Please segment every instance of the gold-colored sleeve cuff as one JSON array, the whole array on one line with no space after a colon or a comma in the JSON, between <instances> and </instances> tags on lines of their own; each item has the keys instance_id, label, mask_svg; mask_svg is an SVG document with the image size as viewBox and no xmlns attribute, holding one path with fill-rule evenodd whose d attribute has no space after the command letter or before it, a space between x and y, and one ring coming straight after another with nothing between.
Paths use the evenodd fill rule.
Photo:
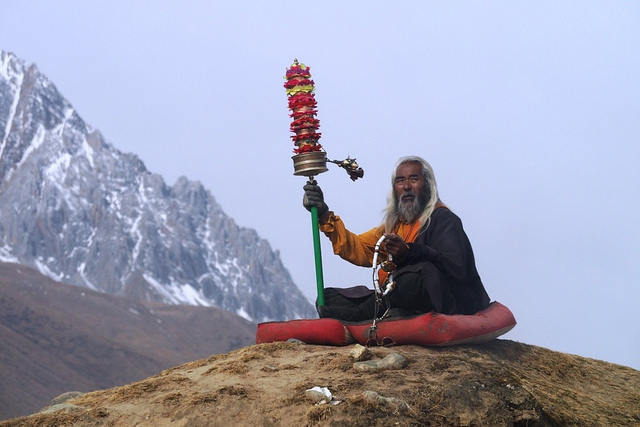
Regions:
<instances>
[{"instance_id":1,"label":"gold-colored sleeve cuff","mask_svg":"<svg viewBox=\"0 0 640 427\"><path fill-rule=\"evenodd\" d=\"M339 216L335 215L333 211L329 211L327 219L324 223L319 224L319 229L324 233L330 233L334 231L335 231L335 226L336 222L340 220Z\"/></svg>"}]
</instances>

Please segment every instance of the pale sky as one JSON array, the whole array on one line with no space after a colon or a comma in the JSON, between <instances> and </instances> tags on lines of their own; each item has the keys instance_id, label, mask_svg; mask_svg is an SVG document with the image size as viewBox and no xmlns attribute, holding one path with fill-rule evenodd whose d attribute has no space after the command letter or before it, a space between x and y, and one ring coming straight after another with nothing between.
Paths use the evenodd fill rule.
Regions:
<instances>
[{"instance_id":1,"label":"pale sky","mask_svg":"<svg viewBox=\"0 0 640 427\"><path fill-rule=\"evenodd\" d=\"M435 169L442 200L461 217L476 254L477 266L490 297L510 307L519 324L503 338L640 369L640 119L640 3L633 1L442 2L424 1L330 1L301 3L277 1L69 1L0 0L0 47L35 65L52 81L83 118L118 149L138 155L150 171L161 174L169 186L181 175L201 182L240 226L255 229L281 256L294 281L311 301L316 291L310 214L300 205L305 177L294 176L284 73L295 57L312 68L323 143L330 159L356 158L365 171L364 179L353 182L337 166L317 177L329 205L357 234L380 224L390 185L391 169L400 156L415 154L426 158ZM327 239L321 236L325 286L371 285L371 269L351 266L334 255Z\"/></svg>"}]
</instances>

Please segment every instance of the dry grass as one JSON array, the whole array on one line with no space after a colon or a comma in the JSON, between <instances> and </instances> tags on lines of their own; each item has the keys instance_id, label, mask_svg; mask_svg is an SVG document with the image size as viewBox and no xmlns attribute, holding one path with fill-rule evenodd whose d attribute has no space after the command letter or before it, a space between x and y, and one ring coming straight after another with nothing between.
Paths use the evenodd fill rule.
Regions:
<instances>
[{"instance_id":1,"label":"dry grass","mask_svg":"<svg viewBox=\"0 0 640 427\"><path fill-rule=\"evenodd\" d=\"M640 372L624 367L508 341L496 341L485 345L431 349L412 346L374 349L373 358L381 359L392 351L400 353L410 362L406 368L394 371L360 372L353 369L349 347L328 347L283 343L258 345L177 367L145 380L125 386L93 393L68 401L82 408L63 412L36 415L32 418L12 421L4 426L33 425L150 425L206 425L213 420L219 425L300 427L305 426L349 426L484 425L540 426L565 425L640 425ZM328 387L339 405L315 404L306 397L305 390L315 386ZM377 392L381 399L364 398L363 391Z\"/></svg>"}]
</instances>

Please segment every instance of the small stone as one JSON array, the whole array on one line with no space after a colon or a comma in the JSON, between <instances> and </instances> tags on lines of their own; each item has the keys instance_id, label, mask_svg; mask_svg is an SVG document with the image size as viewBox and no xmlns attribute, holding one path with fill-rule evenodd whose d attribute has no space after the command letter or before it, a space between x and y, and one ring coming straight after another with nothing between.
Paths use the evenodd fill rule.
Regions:
<instances>
[{"instance_id":1,"label":"small stone","mask_svg":"<svg viewBox=\"0 0 640 427\"><path fill-rule=\"evenodd\" d=\"M374 391L363 391L363 397L370 402L380 404L384 406L392 409L396 412L405 412L409 410L409 405L403 400L397 398L389 397L385 397L381 395Z\"/></svg>"},{"instance_id":2,"label":"small stone","mask_svg":"<svg viewBox=\"0 0 640 427\"><path fill-rule=\"evenodd\" d=\"M350 356L357 362L369 360L371 359L372 355L371 351L366 347L359 344L358 345L357 343L351 351Z\"/></svg>"},{"instance_id":3,"label":"small stone","mask_svg":"<svg viewBox=\"0 0 640 427\"><path fill-rule=\"evenodd\" d=\"M407 366L408 362L406 358L401 355L397 353L391 353L381 360L369 360L360 362L356 362L353 364L353 368L360 371L373 371L391 369L402 369Z\"/></svg>"}]
</instances>

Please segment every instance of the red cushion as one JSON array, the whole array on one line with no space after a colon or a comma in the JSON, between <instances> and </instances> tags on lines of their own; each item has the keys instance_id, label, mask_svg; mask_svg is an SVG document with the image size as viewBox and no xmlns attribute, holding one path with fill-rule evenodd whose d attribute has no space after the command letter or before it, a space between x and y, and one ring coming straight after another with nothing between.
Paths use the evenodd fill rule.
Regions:
<instances>
[{"instance_id":1,"label":"red cushion","mask_svg":"<svg viewBox=\"0 0 640 427\"><path fill-rule=\"evenodd\" d=\"M398 345L442 346L469 343L478 343L492 340L512 329L516 323L514 316L508 308L498 302L493 302L488 308L473 315L446 315L432 312L409 318L378 320L374 338L379 342L386 341ZM353 337L358 343L365 345L372 337L370 330L372 321L347 324L345 325Z\"/></svg>"},{"instance_id":2,"label":"red cushion","mask_svg":"<svg viewBox=\"0 0 640 427\"><path fill-rule=\"evenodd\" d=\"M279 322L269 322L258 324L255 343L263 343L283 341L290 339L297 339L309 344L342 346L357 342L363 345L369 344L372 338L379 343L400 345L443 346L467 343L478 343L490 341L506 333L516 325L516 321L511 311L499 302L492 302L488 308L473 315L446 315L432 312L409 318L384 319L376 322L375 336L371 334L372 321L353 323L344 323L338 320L329 318L317 319L303 319Z\"/></svg>"},{"instance_id":3,"label":"red cushion","mask_svg":"<svg viewBox=\"0 0 640 427\"><path fill-rule=\"evenodd\" d=\"M298 339L308 344L312 344L342 346L354 343L353 339L344 325L339 320L327 318L321 319L303 319L280 322L268 322L258 324L256 336L256 344L283 341L290 339Z\"/></svg>"}]
</instances>

